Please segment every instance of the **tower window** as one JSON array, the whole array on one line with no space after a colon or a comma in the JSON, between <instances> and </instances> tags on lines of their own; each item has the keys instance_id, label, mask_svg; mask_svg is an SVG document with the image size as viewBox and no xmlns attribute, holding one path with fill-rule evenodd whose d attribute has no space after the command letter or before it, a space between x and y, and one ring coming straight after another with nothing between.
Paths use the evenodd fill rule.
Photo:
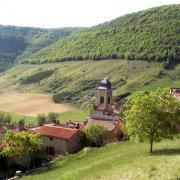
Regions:
<instances>
[{"instance_id":1,"label":"tower window","mask_svg":"<svg viewBox=\"0 0 180 180\"><path fill-rule=\"evenodd\" d=\"M100 104L104 104L104 97L102 95L100 98Z\"/></svg>"},{"instance_id":2,"label":"tower window","mask_svg":"<svg viewBox=\"0 0 180 180\"><path fill-rule=\"evenodd\" d=\"M110 104L110 97L108 97L108 104Z\"/></svg>"}]
</instances>

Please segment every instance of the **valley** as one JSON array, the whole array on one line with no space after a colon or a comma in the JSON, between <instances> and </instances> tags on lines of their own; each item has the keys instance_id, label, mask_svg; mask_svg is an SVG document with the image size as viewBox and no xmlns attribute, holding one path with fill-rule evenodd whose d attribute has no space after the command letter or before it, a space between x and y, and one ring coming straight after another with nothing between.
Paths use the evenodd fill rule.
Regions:
<instances>
[{"instance_id":1,"label":"valley","mask_svg":"<svg viewBox=\"0 0 180 180\"><path fill-rule=\"evenodd\" d=\"M0 178L11 177L15 175L17 170L21 170L23 174L22 179L27 180L45 179L50 180L69 180L120 179L124 180L155 179L180 179L180 135L178 130L180 117L179 111L180 103L174 99L180 96L180 4L174 4L157 7L125 15L110 21L87 28L75 27L56 28L48 29L44 28L22 27L0 25L0 151ZM122 108L125 112L120 112L116 106L121 100L128 103ZM29 163L14 162L19 158L24 160L29 155ZM153 151L148 152L149 144L153 147ZM128 122L133 123L128 128ZM1 165L6 162L7 167ZM17 138L19 133L22 138ZM173 88L171 90L162 88ZM133 101L125 101L131 99Z\"/></svg>"},{"instance_id":2,"label":"valley","mask_svg":"<svg viewBox=\"0 0 180 180\"><path fill-rule=\"evenodd\" d=\"M75 108L68 104L55 104L52 100L52 95L39 93L27 92L20 88L10 82L6 81L1 78L0 81L0 100L1 98L0 105L0 111L7 112L20 115L23 116L28 116L35 117L39 114L46 114L49 112L56 112L60 113L75 110Z\"/></svg>"},{"instance_id":3,"label":"valley","mask_svg":"<svg viewBox=\"0 0 180 180\"><path fill-rule=\"evenodd\" d=\"M1 98L0 105L0 111L2 111L20 115L25 116L30 116L35 117L39 114L46 114L49 112L56 112L60 113L74 110L75 108L74 109L71 105L65 104L55 104L52 100L52 96L50 95L34 93L21 93L15 92L17 93L6 93L0 94L0 100Z\"/></svg>"},{"instance_id":4,"label":"valley","mask_svg":"<svg viewBox=\"0 0 180 180\"><path fill-rule=\"evenodd\" d=\"M11 69L3 73L0 77L0 81L6 82L5 84L1 83L1 87L4 87L7 95L11 91L13 86L15 90L16 88L15 95L17 91L22 92L46 94L45 97L51 98L49 95L52 95L52 100L57 103L70 103L75 106L83 108L87 108L94 100L96 92L96 88L99 84L100 80L107 76L111 80L113 84L114 96L114 100L131 95L131 94L135 94L141 91L147 91L155 89L158 87L174 87L180 85L180 65L178 65L172 69L168 70L164 68L163 63L153 62L140 61L134 60L135 61L121 60L102 60L100 61L83 61L73 62L75 61L67 62L46 64L38 65L16 65ZM12 85L6 86L4 85L8 83ZM0 91L4 91L1 88ZM57 107L59 105L53 105Z\"/></svg>"}]
</instances>

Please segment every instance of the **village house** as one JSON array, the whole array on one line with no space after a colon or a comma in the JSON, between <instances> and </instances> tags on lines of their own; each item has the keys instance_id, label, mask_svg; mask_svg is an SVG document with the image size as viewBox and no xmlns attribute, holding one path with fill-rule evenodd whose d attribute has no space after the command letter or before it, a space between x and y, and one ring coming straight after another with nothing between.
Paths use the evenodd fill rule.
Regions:
<instances>
[{"instance_id":1,"label":"village house","mask_svg":"<svg viewBox=\"0 0 180 180\"><path fill-rule=\"evenodd\" d=\"M30 129L29 131L33 133L37 133L41 135L42 135L43 141L43 146L45 150L47 155L51 155L54 156L54 155L70 153L74 152L80 149L81 147L81 139L83 135L83 132L79 129L75 129L66 127L62 127L54 124L45 124L45 125L38 127Z\"/></svg>"},{"instance_id":2,"label":"village house","mask_svg":"<svg viewBox=\"0 0 180 180\"><path fill-rule=\"evenodd\" d=\"M123 137L123 132L122 130L123 122L124 121L120 120L118 111L112 109L112 86L110 81L106 78L100 82L100 85L97 90L97 94L96 101L93 108L93 111L89 120L88 120L86 128L94 124L100 125L106 128L111 134L112 139L122 139Z\"/></svg>"}]
</instances>

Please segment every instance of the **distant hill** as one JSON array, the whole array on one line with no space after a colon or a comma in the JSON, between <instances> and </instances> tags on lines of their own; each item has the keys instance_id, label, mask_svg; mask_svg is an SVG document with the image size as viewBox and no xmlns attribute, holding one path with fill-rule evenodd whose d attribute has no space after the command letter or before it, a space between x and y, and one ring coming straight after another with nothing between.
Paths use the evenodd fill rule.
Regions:
<instances>
[{"instance_id":1,"label":"distant hill","mask_svg":"<svg viewBox=\"0 0 180 180\"><path fill-rule=\"evenodd\" d=\"M55 62L67 60L85 60L89 59L93 60L108 59L127 59L131 60L138 59L136 60L159 61L176 62L180 62L180 5L168 5L149 9L135 13L126 15L118 18L112 21L89 28L79 32L74 33L63 40L59 40L53 44L24 59L23 58L23 62L34 63Z\"/></svg>"},{"instance_id":2,"label":"distant hill","mask_svg":"<svg viewBox=\"0 0 180 180\"><path fill-rule=\"evenodd\" d=\"M33 53L35 53L41 49L48 46L53 43L68 36L74 31L78 30L80 28L71 28L51 29L47 29L35 28L25 27L5 26L0 26L0 72L3 71L9 67L11 67L17 59L23 59L29 56Z\"/></svg>"},{"instance_id":3,"label":"distant hill","mask_svg":"<svg viewBox=\"0 0 180 180\"><path fill-rule=\"evenodd\" d=\"M180 87L180 65L178 65L173 69L164 69L163 64L156 62L137 61L119 60L103 60L101 61L85 61L54 63L37 65L23 64L17 65L0 75L0 83L2 88L2 82L10 82L26 92L29 91L53 94L53 100L58 103L72 103L78 106L86 107L88 105L94 100L97 87L99 86L99 82L105 77L108 77L112 83L114 100L131 94L138 93L138 91L147 91L155 89L159 87Z\"/></svg>"}]
</instances>

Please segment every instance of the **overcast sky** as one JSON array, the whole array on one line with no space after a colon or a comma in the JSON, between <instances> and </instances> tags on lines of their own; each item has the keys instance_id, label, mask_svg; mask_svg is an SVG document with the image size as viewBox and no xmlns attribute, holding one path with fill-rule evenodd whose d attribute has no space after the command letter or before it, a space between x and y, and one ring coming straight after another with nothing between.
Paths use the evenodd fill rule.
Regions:
<instances>
[{"instance_id":1,"label":"overcast sky","mask_svg":"<svg viewBox=\"0 0 180 180\"><path fill-rule=\"evenodd\" d=\"M168 4L180 4L180 0L0 0L0 24L9 25L25 26L42 27L50 28L59 27L69 27L79 26L88 27L111 20L125 14L142 10L152 7Z\"/></svg>"}]
</instances>

